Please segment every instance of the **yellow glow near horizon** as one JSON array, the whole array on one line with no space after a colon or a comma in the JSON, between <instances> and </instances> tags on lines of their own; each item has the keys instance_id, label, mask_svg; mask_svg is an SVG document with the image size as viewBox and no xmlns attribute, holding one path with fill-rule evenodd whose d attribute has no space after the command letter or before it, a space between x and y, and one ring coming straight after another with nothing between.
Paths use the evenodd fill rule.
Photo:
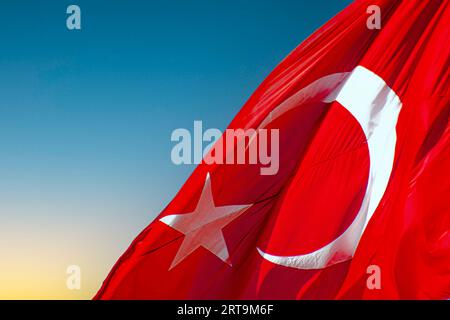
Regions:
<instances>
[{"instance_id":1,"label":"yellow glow near horizon","mask_svg":"<svg viewBox=\"0 0 450 320\"><path fill-rule=\"evenodd\" d=\"M65 253L47 244L45 249L49 251L39 251L34 249L24 250L23 246L15 247L16 253L11 250L4 255L0 267L0 299L91 299L100 287L110 268L113 263L115 258L108 259L104 256L92 257L92 252L89 252L87 256L70 256L70 249ZM71 290L67 287L66 282L69 275L66 273L67 267L72 264L76 264L80 266L81 270L81 286L80 290Z\"/></svg>"},{"instance_id":2,"label":"yellow glow near horizon","mask_svg":"<svg viewBox=\"0 0 450 320\"><path fill-rule=\"evenodd\" d=\"M16 222L4 226L5 232L0 233L0 299L91 299L97 292L113 265L126 248L137 233L135 228L122 225L120 230L93 224L88 226L68 222L48 225L26 224L19 227ZM81 269L81 290L68 290L66 283L69 276L66 272L69 265L78 265Z\"/></svg>"}]
</instances>

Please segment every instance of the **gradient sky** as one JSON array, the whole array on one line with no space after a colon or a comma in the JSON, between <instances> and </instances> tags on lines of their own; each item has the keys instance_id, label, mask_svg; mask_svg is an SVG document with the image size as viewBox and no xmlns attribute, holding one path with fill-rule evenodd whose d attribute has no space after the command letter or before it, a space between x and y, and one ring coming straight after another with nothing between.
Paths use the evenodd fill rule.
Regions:
<instances>
[{"instance_id":1,"label":"gradient sky","mask_svg":"<svg viewBox=\"0 0 450 320\"><path fill-rule=\"evenodd\" d=\"M93 1L3 0L0 5L0 165L0 298L37 298L76 299L91 298L99 288L113 264L134 238L170 201L192 170L194 166L176 166L170 161L171 133L176 128L192 128L194 120L203 120L203 127L224 129L258 85L278 63L304 39L348 4L351 0L291 1L274 0L236 1L187 1L97 0ZM71 4L80 5L82 14L82 31L69 31L66 27L66 7ZM68 290L66 286L66 267L73 264L80 265L82 274L81 290Z\"/></svg>"}]
</instances>

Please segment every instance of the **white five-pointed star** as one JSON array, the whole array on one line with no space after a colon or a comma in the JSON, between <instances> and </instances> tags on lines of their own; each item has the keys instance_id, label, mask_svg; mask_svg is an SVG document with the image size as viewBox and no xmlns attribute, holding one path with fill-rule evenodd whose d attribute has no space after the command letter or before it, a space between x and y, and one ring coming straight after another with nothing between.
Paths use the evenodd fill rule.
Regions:
<instances>
[{"instance_id":1,"label":"white five-pointed star","mask_svg":"<svg viewBox=\"0 0 450 320\"><path fill-rule=\"evenodd\" d=\"M231 266L228 250L222 231L223 228L252 205L235 205L216 207L214 203L211 187L210 176L208 172L206 179L200 198L195 209L192 213L180 214L174 214L163 217L160 221L185 235L184 239L169 269L170 270L198 248L203 247Z\"/></svg>"}]
</instances>

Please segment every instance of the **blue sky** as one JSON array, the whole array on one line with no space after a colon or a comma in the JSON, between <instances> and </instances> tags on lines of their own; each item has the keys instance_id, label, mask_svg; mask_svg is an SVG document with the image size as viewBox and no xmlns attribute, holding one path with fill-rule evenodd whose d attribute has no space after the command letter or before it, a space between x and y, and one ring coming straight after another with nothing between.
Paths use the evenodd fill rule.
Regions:
<instances>
[{"instance_id":1,"label":"blue sky","mask_svg":"<svg viewBox=\"0 0 450 320\"><path fill-rule=\"evenodd\" d=\"M170 159L170 151L174 144L169 137L175 128L192 128L194 120L203 120L203 127L224 129L258 85L281 60L311 33L351 2L347 0L303 1L112 1L31 1L2 1L0 8L0 141L0 249L7 262L0 266L0 297L48 298L89 298L96 291L112 265L133 239L172 198L192 170L194 166L175 166ZM77 292L68 291L65 286L65 267L71 264L79 264L83 273L82 291ZM79 4L82 14L82 30L70 31L66 28L66 7L71 4Z\"/></svg>"}]
</instances>

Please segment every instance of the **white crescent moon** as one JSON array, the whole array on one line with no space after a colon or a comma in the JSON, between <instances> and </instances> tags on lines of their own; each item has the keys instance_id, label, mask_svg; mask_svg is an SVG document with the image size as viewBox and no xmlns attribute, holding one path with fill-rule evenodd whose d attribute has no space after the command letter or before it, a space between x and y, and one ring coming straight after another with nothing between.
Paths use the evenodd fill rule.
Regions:
<instances>
[{"instance_id":1,"label":"white crescent moon","mask_svg":"<svg viewBox=\"0 0 450 320\"><path fill-rule=\"evenodd\" d=\"M356 217L349 227L337 238L325 246L311 253L292 256L278 256L267 253L258 248L256 248L263 258L275 264L300 269L321 269L348 260L352 258L363 233L369 221L377 207L386 189L392 171L396 142L396 125L402 104L396 93L387 85L383 79L371 71L361 66L357 66L352 72L332 74L321 78L299 91L272 111L259 127L263 127L287 111L306 101L338 102L350 112L359 123L367 139L370 161L368 181L366 190L361 207Z\"/></svg>"}]
</instances>

